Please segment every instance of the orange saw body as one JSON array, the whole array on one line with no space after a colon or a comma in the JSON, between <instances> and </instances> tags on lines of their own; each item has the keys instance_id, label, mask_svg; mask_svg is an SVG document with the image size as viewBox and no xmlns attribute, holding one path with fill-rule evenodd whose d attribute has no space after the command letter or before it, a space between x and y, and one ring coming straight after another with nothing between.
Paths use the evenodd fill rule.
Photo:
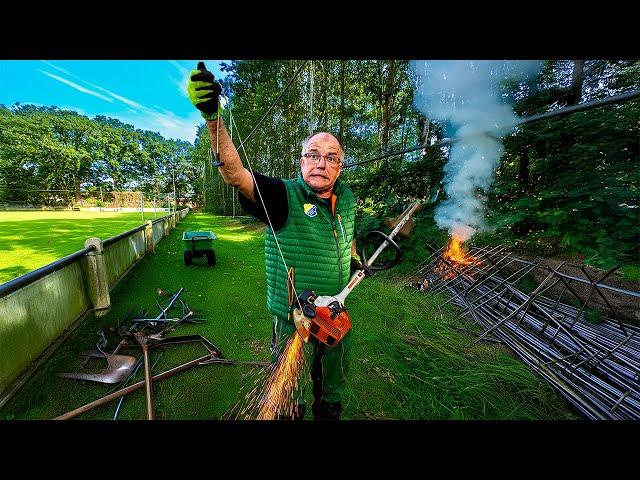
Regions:
<instances>
[{"instance_id":1,"label":"orange saw body","mask_svg":"<svg viewBox=\"0 0 640 480\"><path fill-rule=\"evenodd\" d=\"M334 346L345 336L352 326L350 317L342 303L338 301L335 297L325 296L317 297L314 292L306 290L299 297L301 309L299 308L295 309L293 313L295 326L304 341L308 341L311 334L321 342L329 346Z\"/></svg>"}]
</instances>

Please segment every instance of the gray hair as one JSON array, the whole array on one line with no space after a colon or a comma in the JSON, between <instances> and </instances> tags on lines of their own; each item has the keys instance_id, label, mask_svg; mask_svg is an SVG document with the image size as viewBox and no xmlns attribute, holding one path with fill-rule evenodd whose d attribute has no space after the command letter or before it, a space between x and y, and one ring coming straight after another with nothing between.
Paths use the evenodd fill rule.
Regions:
<instances>
[{"instance_id":1,"label":"gray hair","mask_svg":"<svg viewBox=\"0 0 640 480\"><path fill-rule=\"evenodd\" d=\"M343 163L345 156L345 152L341 142L336 136L329 132L323 131L319 132L315 132L308 136L303 140L302 145L301 155L304 155L306 149L311 138L318 134L322 134L321 133L330 135L336 139L338 143L340 149L339 154L340 159Z\"/></svg>"}]
</instances>

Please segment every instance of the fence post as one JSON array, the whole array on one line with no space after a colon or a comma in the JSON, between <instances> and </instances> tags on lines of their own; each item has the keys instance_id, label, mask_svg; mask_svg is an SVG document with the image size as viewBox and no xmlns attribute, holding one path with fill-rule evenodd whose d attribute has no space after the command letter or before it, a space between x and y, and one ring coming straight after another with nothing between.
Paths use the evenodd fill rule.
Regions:
<instances>
[{"instance_id":1,"label":"fence post","mask_svg":"<svg viewBox=\"0 0 640 480\"><path fill-rule=\"evenodd\" d=\"M102 241L98 238L93 237L85 240L85 247L95 246L95 250L86 255L88 270L88 278L90 299L93 306L94 312L97 317L105 315L109 310L111 305L110 300L108 277L103 255L103 248Z\"/></svg>"},{"instance_id":2,"label":"fence post","mask_svg":"<svg viewBox=\"0 0 640 480\"><path fill-rule=\"evenodd\" d=\"M145 222L145 231L146 245L146 249L147 253L153 253L154 251L153 232L153 227L152 222L153 221L149 220Z\"/></svg>"}]
</instances>

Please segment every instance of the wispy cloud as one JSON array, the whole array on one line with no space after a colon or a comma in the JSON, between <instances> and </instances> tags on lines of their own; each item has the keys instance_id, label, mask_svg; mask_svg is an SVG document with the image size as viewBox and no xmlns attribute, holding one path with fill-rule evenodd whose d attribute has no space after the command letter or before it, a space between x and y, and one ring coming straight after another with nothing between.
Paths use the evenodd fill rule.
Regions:
<instances>
[{"instance_id":1,"label":"wispy cloud","mask_svg":"<svg viewBox=\"0 0 640 480\"><path fill-rule=\"evenodd\" d=\"M88 82L83 82L110 95L114 98L122 102L131 107L139 109L143 109L147 108L139 103L117 94L106 89L102 87L92 84Z\"/></svg>"},{"instance_id":2,"label":"wispy cloud","mask_svg":"<svg viewBox=\"0 0 640 480\"><path fill-rule=\"evenodd\" d=\"M187 87L188 80L189 78L190 70L185 67L178 62L174 60L168 60L168 62L176 68L180 74L180 78L179 79L172 76L169 77L172 82L177 86L178 90L182 96L188 98Z\"/></svg>"},{"instance_id":3,"label":"wispy cloud","mask_svg":"<svg viewBox=\"0 0 640 480\"><path fill-rule=\"evenodd\" d=\"M203 121L198 111L191 112L187 118L178 117L173 112L154 104L152 108L135 101L98 85L88 82L66 70L49 62L41 61L49 66L69 76L74 78L98 91L106 93L108 96L86 88L62 77L40 70L43 73L82 92L96 96L112 103L114 99L128 106L125 112L103 113L107 116L117 118L125 123L131 124L140 129L158 132L166 138L182 139L193 143L195 139L197 127ZM176 68L182 77L182 80L171 78L184 96L187 96L186 87L190 71L178 62L172 60L167 61ZM75 110L82 114L86 114L76 108Z\"/></svg>"},{"instance_id":4,"label":"wispy cloud","mask_svg":"<svg viewBox=\"0 0 640 480\"><path fill-rule=\"evenodd\" d=\"M185 76L189 74L189 69L188 69L178 62L174 60L168 60L168 62L176 68L181 74Z\"/></svg>"},{"instance_id":5,"label":"wispy cloud","mask_svg":"<svg viewBox=\"0 0 640 480\"><path fill-rule=\"evenodd\" d=\"M83 87L75 83L63 78L45 71L39 70L42 73L62 83L66 84L79 91L102 99L111 103L113 103L112 99L94 91Z\"/></svg>"},{"instance_id":6,"label":"wispy cloud","mask_svg":"<svg viewBox=\"0 0 640 480\"><path fill-rule=\"evenodd\" d=\"M193 143L195 139L198 126L204 122L198 111L194 111L186 118L179 117L173 114L164 114L156 112L143 115L128 115L120 113L106 114L104 115L117 118L125 123L132 124L135 128L145 130L157 132L167 139L178 139L187 141Z\"/></svg>"},{"instance_id":7,"label":"wispy cloud","mask_svg":"<svg viewBox=\"0 0 640 480\"><path fill-rule=\"evenodd\" d=\"M68 75L72 77L79 78L66 70L49 62L42 60L40 61L50 67Z\"/></svg>"},{"instance_id":8,"label":"wispy cloud","mask_svg":"<svg viewBox=\"0 0 640 480\"><path fill-rule=\"evenodd\" d=\"M72 106L64 105L58 107L62 110L69 110L74 111L79 114L87 117L90 118L93 116L91 115L83 109L78 107Z\"/></svg>"}]
</instances>

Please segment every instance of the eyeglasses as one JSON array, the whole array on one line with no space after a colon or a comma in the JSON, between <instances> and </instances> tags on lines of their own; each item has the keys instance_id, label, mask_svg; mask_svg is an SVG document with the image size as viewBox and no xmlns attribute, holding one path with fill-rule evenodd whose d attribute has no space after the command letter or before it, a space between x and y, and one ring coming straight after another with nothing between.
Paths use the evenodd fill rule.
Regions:
<instances>
[{"instance_id":1,"label":"eyeglasses","mask_svg":"<svg viewBox=\"0 0 640 480\"><path fill-rule=\"evenodd\" d=\"M315 164L319 163L320 159L324 157L326 162L334 166L337 166L341 164L340 158L336 155L331 154L329 155L321 155L317 153L307 153L302 156L311 162Z\"/></svg>"}]
</instances>

